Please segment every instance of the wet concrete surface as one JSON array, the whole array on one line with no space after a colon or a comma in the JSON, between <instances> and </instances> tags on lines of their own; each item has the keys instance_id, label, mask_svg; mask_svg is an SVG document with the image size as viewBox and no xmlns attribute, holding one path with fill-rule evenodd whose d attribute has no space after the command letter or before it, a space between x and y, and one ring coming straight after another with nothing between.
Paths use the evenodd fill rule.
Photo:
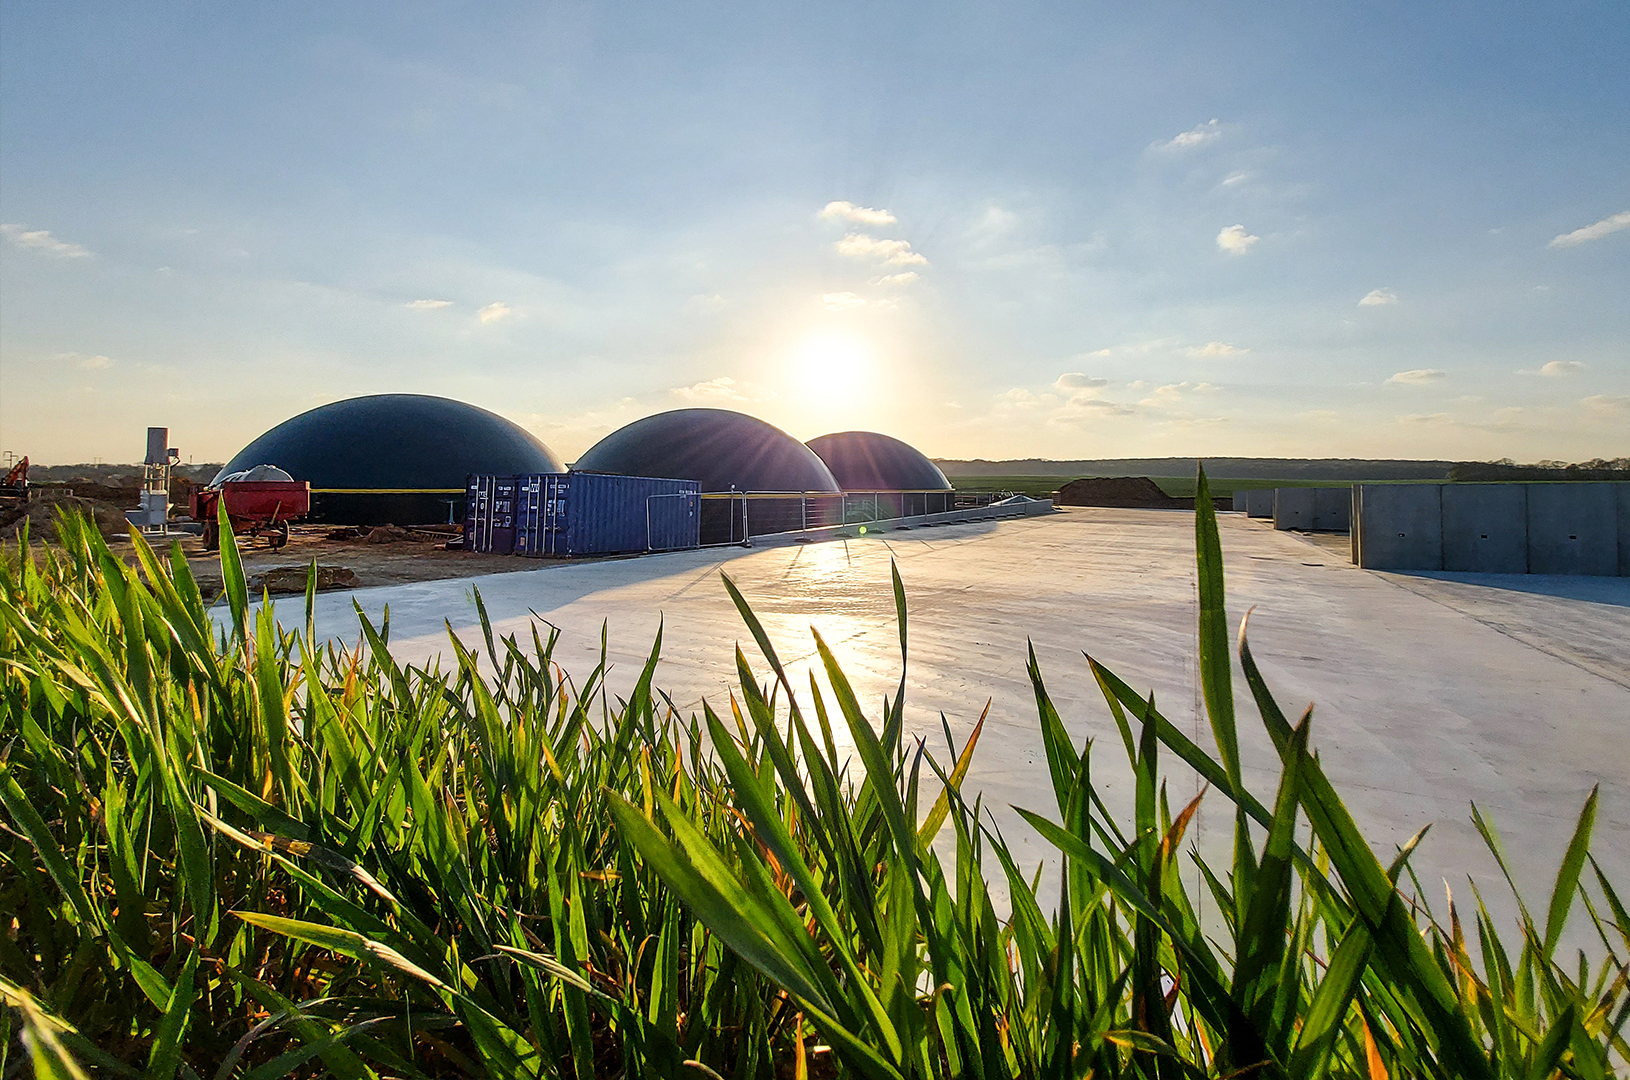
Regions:
<instances>
[{"instance_id":1,"label":"wet concrete surface","mask_svg":"<svg viewBox=\"0 0 1630 1080\"><path fill-rule=\"evenodd\" d=\"M908 729L945 761L941 713L960 743L990 699L991 712L970 777L1023 862L1044 857L1044 846L1008 809L1010 803L1045 812L1053 807L1024 660L1032 643L1052 697L1075 739L1097 738L1095 774L1111 808L1129 813L1133 792L1120 738L1082 655L1087 651L1139 690L1152 691L1162 712L1204 747L1214 746L1197 689L1193 514L1184 511L1069 508L1048 517L896 532L874 539L701 551L545 569L392 586L318 597L318 632L355 641L354 599L376 620L389 604L393 653L412 663L452 663L445 622L471 647L480 641L472 594L478 588L498 632L528 640L534 616L562 628L556 660L581 676L597 663L602 622L607 626L614 692L632 686L661 622L664 658L656 680L684 710L706 698L726 708L737 640L761 674L766 670L718 578L722 569L737 582L776 641L806 699L813 627L823 635L873 714L900 679L900 649L890 585L890 560L897 561L909 601ZM1383 859L1425 824L1434 827L1413 862L1433 904L1441 906L1443 881L1468 903L1467 874L1474 875L1497 913L1511 910L1495 867L1469 820L1473 800L1497 825L1531 906L1546 892L1591 785L1602 785L1594 853L1622 891L1630 882L1630 744L1630 579L1501 582L1471 575L1398 575L1360 570L1345 559L1345 538L1309 540L1235 514L1221 514L1231 624L1250 610L1253 651L1287 714L1314 703L1313 740L1327 771ZM1247 786L1271 804L1278 765L1236 665L1235 685ZM1226 865L1231 812L1214 793L1205 799L1195 830L1202 852ZM1195 776L1173 761L1169 798L1178 807L1200 790ZM299 598L277 602L286 625L303 620Z\"/></svg>"}]
</instances>

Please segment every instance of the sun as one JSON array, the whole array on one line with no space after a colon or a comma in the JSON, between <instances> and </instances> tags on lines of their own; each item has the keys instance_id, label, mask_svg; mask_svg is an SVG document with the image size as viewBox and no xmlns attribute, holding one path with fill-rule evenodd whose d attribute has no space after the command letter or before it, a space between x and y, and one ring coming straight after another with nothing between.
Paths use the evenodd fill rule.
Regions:
<instances>
[{"instance_id":1,"label":"sun","mask_svg":"<svg viewBox=\"0 0 1630 1080\"><path fill-rule=\"evenodd\" d=\"M791 382L808 403L814 405L830 405L862 394L874 375L876 357L873 348L863 339L843 333L821 332L808 335L795 346L791 355Z\"/></svg>"}]
</instances>

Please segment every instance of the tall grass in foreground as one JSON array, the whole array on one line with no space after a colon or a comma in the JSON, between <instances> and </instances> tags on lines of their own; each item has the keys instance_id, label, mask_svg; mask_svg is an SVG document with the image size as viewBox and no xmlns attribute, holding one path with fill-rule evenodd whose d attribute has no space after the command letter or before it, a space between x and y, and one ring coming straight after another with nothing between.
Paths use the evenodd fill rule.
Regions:
<instances>
[{"instance_id":1,"label":"tall grass in foreground","mask_svg":"<svg viewBox=\"0 0 1630 1080\"><path fill-rule=\"evenodd\" d=\"M1291 721L1274 702L1240 633L1239 662L1284 767L1277 790L1259 799L1242 785L1218 538L1199 478L1200 670L1216 753L1196 747L1134 689L1089 659L1115 733L1097 754L1125 752L1136 782L1135 814L1120 821L1100 799L1091 768L1095 744L1072 738L1029 660L1053 798L1021 813L1056 851L1059 903L1049 912L989 817L961 794L980 730L940 759L904 735L906 601L895 574L903 676L879 715L867 716L826 643L816 641L831 693L794 687L744 597L725 579L765 666L736 651L740 685L726 712L685 717L653 685L662 637L626 700L604 689L605 662L573 681L552 660L556 632L496 640L482 610L483 647L472 653L453 636L448 670L402 667L388 653L389 626L362 617L355 650L317 640L308 590L305 626L287 630L249 602L236 550L222 529L228 630L217 631L178 550L164 564L137 538L138 568L125 567L82 520L63 520L61 547L36 560L24 541L0 580L0 896L6 1075L267 1078L284 1076L977 1077L1601 1077L1624 1074L1630 916L1588 853L1596 801L1591 793L1539 916L1523 905L1515 932L1492 922L1478 895L1435 916L1407 870L1413 840L1388 867L1377 861L1309 750L1311 715ZM1173 758L1235 811L1232 865L1209 867L1182 842L1199 800L1173 808L1162 777ZM1577 905L1602 943L1597 960L1557 955L1557 941ZM999 917L986 880L1001 876L1012 911ZM1178 869L1196 861L1206 895L1191 895ZM1222 926L1201 928L1200 902L1220 909ZM1492 826L1473 816L1498 859Z\"/></svg>"}]
</instances>

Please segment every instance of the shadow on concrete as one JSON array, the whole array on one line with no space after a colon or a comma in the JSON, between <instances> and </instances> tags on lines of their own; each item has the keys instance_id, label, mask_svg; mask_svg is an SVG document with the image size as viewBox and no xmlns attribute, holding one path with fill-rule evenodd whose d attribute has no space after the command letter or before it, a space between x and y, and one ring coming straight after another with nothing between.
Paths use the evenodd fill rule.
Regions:
<instances>
[{"instance_id":1,"label":"shadow on concrete","mask_svg":"<svg viewBox=\"0 0 1630 1080\"><path fill-rule=\"evenodd\" d=\"M1508 592L1529 594L1630 608L1630 578L1574 575L1510 574L1493 574L1439 571L1419 571L1413 572L1391 571L1392 575L1401 578L1411 578L1453 582Z\"/></svg>"}]
</instances>

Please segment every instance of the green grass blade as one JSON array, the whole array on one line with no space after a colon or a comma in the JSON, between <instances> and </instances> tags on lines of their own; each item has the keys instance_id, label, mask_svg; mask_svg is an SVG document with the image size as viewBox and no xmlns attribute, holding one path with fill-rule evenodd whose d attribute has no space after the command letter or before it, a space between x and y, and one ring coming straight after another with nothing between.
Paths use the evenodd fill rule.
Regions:
<instances>
[{"instance_id":1,"label":"green grass blade","mask_svg":"<svg viewBox=\"0 0 1630 1080\"><path fill-rule=\"evenodd\" d=\"M217 511L219 539L219 553L223 583L223 589L233 621L235 640L242 642L246 641L248 600L246 577L225 501L221 499L218 503Z\"/></svg>"},{"instance_id":2,"label":"green grass blade","mask_svg":"<svg viewBox=\"0 0 1630 1080\"><path fill-rule=\"evenodd\" d=\"M1596 813L1599 785L1592 788L1580 813L1575 830L1561 863L1548 910L1544 934L1544 953L1547 959L1553 954L1578 890L1583 867L1589 853L1590 839Z\"/></svg>"},{"instance_id":3,"label":"green grass blade","mask_svg":"<svg viewBox=\"0 0 1630 1080\"><path fill-rule=\"evenodd\" d=\"M1220 756L1232 788L1238 790L1242 787L1240 758L1231 681L1230 637L1226 612L1222 556L1215 512L1205 471L1202 464L1197 471L1195 502L1196 551L1198 580L1199 628L1198 662L1203 696Z\"/></svg>"}]
</instances>

